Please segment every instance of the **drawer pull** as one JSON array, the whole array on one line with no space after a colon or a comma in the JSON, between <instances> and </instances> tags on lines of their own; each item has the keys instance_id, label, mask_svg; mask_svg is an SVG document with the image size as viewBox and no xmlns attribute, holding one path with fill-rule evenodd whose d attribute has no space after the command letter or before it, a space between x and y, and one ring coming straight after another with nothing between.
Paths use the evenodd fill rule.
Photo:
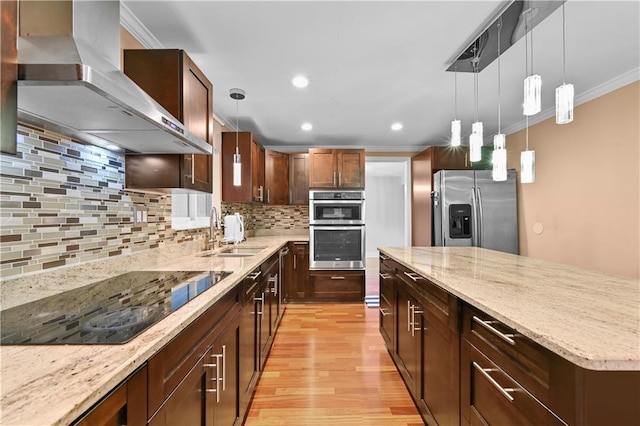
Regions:
<instances>
[{"instance_id":1,"label":"drawer pull","mask_svg":"<svg viewBox=\"0 0 640 426\"><path fill-rule=\"evenodd\" d=\"M262 273L262 271L258 271L248 275L248 279L249 278L255 281Z\"/></svg>"},{"instance_id":2,"label":"drawer pull","mask_svg":"<svg viewBox=\"0 0 640 426\"><path fill-rule=\"evenodd\" d=\"M390 311L389 313L388 310L381 308L379 308L380 313L384 316L386 316L390 315Z\"/></svg>"},{"instance_id":3,"label":"drawer pull","mask_svg":"<svg viewBox=\"0 0 640 426\"><path fill-rule=\"evenodd\" d=\"M501 332L497 329L491 325L492 321L484 321L477 316L473 316L473 321L477 323L485 328L498 337L511 345L515 345L517 343L513 340L514 334L505 334Z\"/></svg>"},{"instance_id":4,"label":"drawer pull","mask_svg":"<svg viewBox=\"0 0 640 426\"><path fill-rule=\"evenodd\" d=\"M385 273L379 273L379 276L384 280L389 279L392 277L389 274Z\"/></svg>"},{"instance_id":5,"label":"drawer pull","mask_svg":"<svg viewBox=\"0 0 640 426\"><path fill-rule=\"evenodd\" d=\"M411 272L406 272L405 270L404 274L408 277L415 282L419 281L419 280L423 279L419 274Z\"/></svg>"},{"instance_id":6,"label":"drawer pull","mask_svg":"<svg viewBox=\"0 0 640 426\"><path fill-rule=\"evenodd\" d=\"M389 260L389 257L388 257L384 255L380 254L380 260L384 261Z\"/></svg>"},{"instance_id":7,"label":"drawer pull","mask_svg":"<svg viewBox=\"0 0 640 426\"><path fill-rule=\"evenodd\" d=\"M497 369L484 369L478 364L474 360L473 364L474 368L480 372L501 394L511 402L515 401L513 397L510 393L516 392L516 389L510 388L504 388L494 379L490 376L489 372L498 371Z\"/></svg>"},{"instance_id":8,"label":"drawer pull","mask_svg":"<svg viewBox=\"0 0 640 426\"><path fill-rule=\"evenodd\" d=\"M333 276L329 279L334 280L345 280L345 277L343 276Z\"/></svg>"}]
</instances>

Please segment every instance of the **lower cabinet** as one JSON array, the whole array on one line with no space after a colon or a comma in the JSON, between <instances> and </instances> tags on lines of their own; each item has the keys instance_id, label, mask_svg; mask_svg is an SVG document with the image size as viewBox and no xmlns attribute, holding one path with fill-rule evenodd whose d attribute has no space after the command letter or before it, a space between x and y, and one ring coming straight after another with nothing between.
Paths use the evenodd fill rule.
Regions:
<instances>
[{"instance_id":1,"label":"lower cabinet","mask_svg":"<svg viewBox=\"0 0 640 426\"><path fill-rule=\"evenodd\" d=\"M391 266L387 266L389 262L388 258L381 256L380 261L379 286L379 330L388 348L395 348L395 334L396 310L396 295L394 270Z\"/></svg>"},{"instance_id":2,"label":"lower cabinet","mask_svg":"<svg viewBox=\"0 0 640 426\"><path fill-rule=\"evenodd\" d=\"M290 242L289 245L290 254L289 254L286 266L286 275L284 281L285 300L288 302L300 302L307 301L309 297L309 242Z\"/></svg>"},{"instance_id":3,"label":"lower cabinet","mask_svg":"<svg viewBox=\"0 0 640 426\"><path fill-rule=\"evenodd\" d=\"M113 426L119 425L138 426L144 426L147 421L146 401L147 387L147 366L145 364L115 389L111 392L99 403L80 418L73 423L74 426Z\"/></svg>"},{"instance_id":4,"label":"lower cabinet","mask_svg":"<svg viewBox=\"0 0 640 426\"><path fill-rule=\"evenodd\" d=\"M311 271L309 275L309 290L308 297L310 301L335 302L355 302L364 300L365 275L363 271Z\"/></svg>"},{"instance_id":5,"label":"lower cabinet","mask_svg":"<svg viewBox=\"0 0 640 426\"><path fill-rule=\"evenodd\" d=\"M258 300L262 291L260 277L262 273L259 267L243 280L243 295L244 299L240 322L239 386L240 400L240 417L244 418L250 405L259 376L259 362L258 343L257 336L259 331L257 327L259 318L258 314L260 306Z\"/></svg>"}]
</instances>

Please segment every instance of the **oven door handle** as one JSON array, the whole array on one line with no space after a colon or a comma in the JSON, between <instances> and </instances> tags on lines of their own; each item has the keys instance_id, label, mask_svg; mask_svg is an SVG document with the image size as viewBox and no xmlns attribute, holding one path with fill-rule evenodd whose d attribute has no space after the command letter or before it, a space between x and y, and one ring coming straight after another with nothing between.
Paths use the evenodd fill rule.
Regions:
<instances>
[{"instance_id":1,"label":"oven door handle","mask_svg":"<svg viewBox=\"0 0 640 426\"><path fill-rule=\"evenodd\" d=\"M326 225L310 224L310 230L326 230L333 231L356 230L360 227L363 231L365 227L365 225L363 224L345 225L344 226Z\"/></svg>"}]
</instances>

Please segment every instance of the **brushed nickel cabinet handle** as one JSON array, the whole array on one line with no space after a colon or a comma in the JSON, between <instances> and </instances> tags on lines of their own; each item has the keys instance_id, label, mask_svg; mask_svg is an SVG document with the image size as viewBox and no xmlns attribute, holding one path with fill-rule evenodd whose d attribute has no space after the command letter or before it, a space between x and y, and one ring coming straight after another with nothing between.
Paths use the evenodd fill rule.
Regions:
<instances>
[{"instance_id":1,"label":"brushed nickel cabinet handle","mask_svg":"<svg viewBox=\"0 0 640 426\"><path fill-rule=\"evenodd\" d=\"M254 281L261 275L262 271L258 271L248 275L248 279L249 278Z\"/></svg>"},{"instance_id":2,"label":"brushed nickel cabinet handle","mask_svg":"<svg viewBox=\"0 0 640 426\"><path fill-rule=\"evenodd\" d=\"M334 280L345 280L345 277L343 276L333 276L329 279Z\"/></svg>"},{"instance_id":3,"label":"brushed nickel cabinet handle","mask_svg":"<svg viewBox=\"0 0 640 426\"><path fill-rule=\"evenodd\" d=\"M421 276L416 273L410 272L406 272L402 272L413 281L416 282L424 278L421 277Z\"/></svg>"},{"instance_id":4,"label":"brushed nickel cabinet handle","mask_svg":"<svg viewBox=\"0 0 640 426\"><path fill-rule=\"evenodd\" d=\"M511 402L515 401L514 400L513 396L510 394L516 391L516 389L510 388L504 388L488 373L498 371L497 369L483 369L480 365L473 361L474 368L484 376L501 394Z\"/></svg>"},{"instance_id":5,"label":"brushed nickel cabinet handle","mask_svg":"<svg viewBox=\"0 0 640 426\"><path fill-rule=\"evenodd\" d=\"M411 331L412 326L411 319L412 315L411 314L412 306L410 301L407 301L407 330L408 332Z\"/></svg>"},{"instance_id":6,"label":"brushed nickel cabinet handle","mask_svg":"<svg viewBox=\"0 0 640 426\"><path fill-rule=\"evenodd\" d=\"M389 313L386 309L380 308L379 309L380 313L384 316L386 316L390 315L390 311Z\"/></svg>"},{"instance_id":7,"label":"brushed nickel cabinet handle","mask_svg":"<svg viewBox=\"0 0 640 426\"><path fill-rule=\"evenodd\" d=\"M385 260L389 260L389 257L386 256L382 254L380 254L380 260L387 261Z\"/></svg>"},{"instance_id":8,"label":"brushed nickel cabinet handle","mask_svg":"<svg viewBox=\"0 0 640 426\"><path fill-rule=\"evenodd\" d=\"M514 339L515 335L513 334L506 334L501 332L490 324L496 323L492 321L485 321L476 316L473 316L473 321L480 325L498 337L511 345L515 345L516 343Z\"/></svg>"},{"instance_id":9,"label":"brushed nickel cabinet handle","mask_svg":"<svg viewBox=\"0 0 640 426\"><path fill-rule=\"evenodd\" d=\"M338 186L340 187L342 186L341 179L341 172L338 172Z\"/></svg>"},{"instance_id":10,"label":"brushed nickel cabinet handle","mask_svg":"<svg viewBox=\"0 0 640 426\"><path fill-rule=\"evenodd\" d=\"M191 181L192 185L195 184L195 158L194 154L191 154Z\"/></svg>"},{"instance_id":11,"label":"brushed nickel cabinet handle","mask_svg":"<svg viewBox=\"0 0 640 426\"><path fill-rule=\"evenodd\" d=\"M389 274L385 273L379 273L379 276L384 280L389 279L392 277Z\"/></svg>"}]
</instances>

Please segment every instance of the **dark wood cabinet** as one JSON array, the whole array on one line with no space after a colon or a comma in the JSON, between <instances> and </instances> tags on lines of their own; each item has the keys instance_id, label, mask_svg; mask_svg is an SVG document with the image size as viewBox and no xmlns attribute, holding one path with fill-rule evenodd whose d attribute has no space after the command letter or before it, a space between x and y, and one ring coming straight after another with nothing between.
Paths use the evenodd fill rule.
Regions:
<instances>
[{"instance_id":1,"label":"dark wood cabinet","mask_svg":"<svg viewBox=\"0 0 640 426\"><path fill-rule=\"evenodd\" d=\"M308 163L309 159L309 154L305 153L297 153L293 154L289 154L289 189L290 195L289 204L296 205L308 205L309 201Z\"/></svg>"},{"instance_id":2,"label":"dark wood cabinet","mask_svg":"<svg viewBox=\"0 0 640 426\"><path fill-rule=\"evenodd\" d=\"M459 302L456 298L418 274L381 254L380 263L381 308L393 302L393 309L385 308L389 313L380 311L380 330L399 371L421 414L427 424L450 425L458 425L460 421L460 372L459 339L460 313ZM393 318L393 327L388 323Z\"/></svg>"},{"instance_id":3,"label":"dark wood cabinet","mask_svg":"<svg viewBox=\"0 0 640 426\"><path fill-rule=\"evenodd\" d=\"M393 263L385 256L381 255L379 262L380 267L379 278L379 330L388 348L394 348L395 344L396 300L395 271L393 267Z\"/></svg>"},{"instance_id":4,"label":"dark wood cabinet","mask_svg":"<svg viewBox=\"0 0 640 426\"><path fill-rule=\"evenodd\" d=\"M72 424L75 426L144 426L147 422L146 400L147 394L147 368L145 364L120 385L111 392L85 414Z\"/></svg>"},{"instance_id":5,"label":"dark wood cabinet","mask_svg":"<svg viewBox=\"0 0 640 426\"><path fill-rule=\"evenodd\" d=\"M447 169L467 169L471 167L468 161L468 148L460 147L430 147L411 158L412 187L411 191L412 207L412 246L432 246L432 217L431 194L433 187L433 174L440 170Z\"/></svg>"},{"instance_id":6,"label":"dark wood cabinet","mask_svg":"<svg viewBox=\"0 0 640 426\"><path fill-rule=\"evenodd\" d=\"M287 271L285 279L285 300L288 302L303 302L308 300L309 296L309 242L290 242L289 245L290 254L286 266Z\"/></svg>"},{"instance_id":7,"label":"dark wood cabinet","mask_svg":"<svg viewBox=\"0 0 640 426\"><path fill-rule=\"evenodd\" d=\"M265 160L265 203L272 205L285 205L289 204L289 155L284 153L270 150L264 150Z\"/></svg>"},{"instance_id":8,"label":"dark wood cabinet","mask_svg":"<svg viewBox=\"0 0 640 426\"><path fill-rule=\"evenodd\" d=\"M310 272L309 277L309 292L308 296L310 301L337 302L356 302L364 300L364 271L319 271L315 270Z\"/></svg>"},{"instance_id":9,"label":"dark wood cabinet","mask_svg":"<svg viewBox=\"0 0 640 426\"><path fill-rule=\"evenodd\" d=\"M265 150L250 132L222 132L222 200L225 202L235 202L239 203L262 202L265 200L264 196L265 174ZM241 157L241 186L233 186L233 157L236 151L236 143Z\"/></svg>"},{"instance_id":10,"label":"dark wood cabinet","mask_svg":"<svg viewBox=\"0 0 640 426\"><path fill-rule=\"evenodd\" d=\"M239 382L240 406L240 417L245 418L259 377L260 370L259 365L258 342L257 338L258 334L257 324L259 319L258 315L260 306L258 300L260 296L258 292L262 290L260 277L262 273L259 267L243 279L243 299L244 299L240 322L240 327Z\"/></svg>"},{"instance_id":11,"label":"dark wood cabinet","mask_svg":"<svg viewBox=\"0 0 640 426\"><path fill-rule=\"evenodd\" d=\"M208 354L209 358L205 364L212 376L206 392L212 396L214 401L212 405L213 417L212 425L235 425L240 419L239 378L240 316L238 312L233 319L229 321L215 339Z\"/></svg>"},{"instance_id":12,"label":"dark wood cabinet","mask_svg":"<svg viewBox=\"0 0 640 426\"><path fill-rule=\"evenodd\" d=\"M323 188L362 189L365 185L365 155L364 150L358 149L339 149L313 148L309 150L309 188L313 189L317 188L321 189Z\"/></svg>"},{"instance_id":13,"label":"dark wood cabinet","mask_svg":"<svg viewBox=\"0 0 640 426\"><path fill-rule=\"evenodd\" d=\"M175 49L124 50L124 72L171 114L183 123L189 130L209 144L213 144L213 85L183 50ZM127 188L186 188L212 193L213 183L213 161L211 155L197 155L166 154L162 155L126 155L125 160L125 178Z\"/></svg>"}]
</instances>

